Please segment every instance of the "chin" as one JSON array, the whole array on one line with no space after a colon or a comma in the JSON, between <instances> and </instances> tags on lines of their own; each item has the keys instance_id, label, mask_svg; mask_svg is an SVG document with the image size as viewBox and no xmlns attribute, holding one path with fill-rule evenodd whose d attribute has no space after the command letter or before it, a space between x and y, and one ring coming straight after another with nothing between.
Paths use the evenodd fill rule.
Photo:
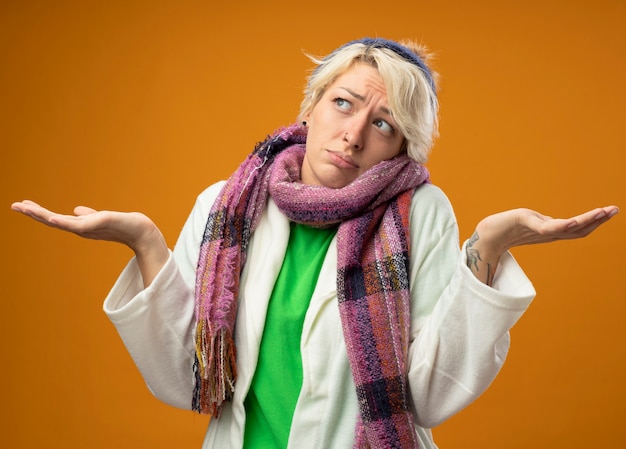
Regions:
<instances>
[{"instance_id":1,"label":"chin","mask_svg":"<svg viewBox=\"0 0 626 449\"><path fill-rule=\"evenodd\" d=\"M316 176L311 177L309 184L314 184L334 189L339 189L345 187L355 180L359 176L352 173L347 173L343 170L333 165L329 165L322 168L316 172Z\"/></svg>"},{"instance_id":2,"label":"chin","mask_svg":"<svg viewBox=\"0 0 626 449\"><path fill-rule=\"evenodd\" d=\"M348 185L353 181L351 180L333 180L331 181L323 182L323 186L334 189L340 189L347 186Z\"/></svg>"}]
</instances>

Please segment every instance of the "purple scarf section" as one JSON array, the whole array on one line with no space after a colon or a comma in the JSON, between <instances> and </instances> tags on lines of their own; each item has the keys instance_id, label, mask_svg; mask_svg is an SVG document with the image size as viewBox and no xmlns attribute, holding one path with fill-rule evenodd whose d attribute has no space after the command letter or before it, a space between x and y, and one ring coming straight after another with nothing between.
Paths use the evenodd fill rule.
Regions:
<instances>
[{"instance_id":1,"label":"purple scarf section","mask_svg":"<svg viewBox=\"0 0 626 449\"><path fill-rule=\"evenodd\" d=\"M223 402L233 399L236 377L236 353L234 334L240 276L245 262L247 246L269 196L290 220L318 227L339 226L337 234L337 292L344 337L358 397L360 414L355 430L355 448L418 448L417 437L409 404L407 377L407 363L410 325L409 262L409 213L413 189L429 180L427 170L404 155L377 164L341 190L299 183L307 128L294 124L277 132L258 145L226 183L210 212L200 249L196 285L196 356L194 371L196 380L192 407L199 412L219 416Z\"/></svg>"}]
</instances>

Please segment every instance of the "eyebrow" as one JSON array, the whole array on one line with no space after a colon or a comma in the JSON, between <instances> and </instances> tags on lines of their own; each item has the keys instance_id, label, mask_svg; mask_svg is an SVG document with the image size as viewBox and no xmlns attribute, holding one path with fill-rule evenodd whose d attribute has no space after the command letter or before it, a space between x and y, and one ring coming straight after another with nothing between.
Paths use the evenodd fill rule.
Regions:
<instances>
[{"instance_id":1,"label":"eyebrow","mask_svg":"<svg viewBox=\"0 0 626 449\"><path fill-rule=\"evenodd\" d=\"M350 95L363 102L366 100L364 96L359 94L355 92L349 88L340 86L340 88L344 90L350 94ZM389 109L385 107L381 107L380 109L385 113L391 116L393 116L393 115Z\"/></svg>"}]
</instances>

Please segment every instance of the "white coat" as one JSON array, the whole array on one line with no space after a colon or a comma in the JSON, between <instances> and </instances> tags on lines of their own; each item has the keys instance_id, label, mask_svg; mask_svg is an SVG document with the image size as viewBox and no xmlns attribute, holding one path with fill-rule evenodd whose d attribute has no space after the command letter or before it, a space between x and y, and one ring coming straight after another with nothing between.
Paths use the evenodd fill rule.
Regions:
<instances>
[{"instance_id":1,"label":"white coat","mask_svg":"<svg viewBox=\"0 0 626 449\"><path fill-rule=\"evenodd\" d=\"M428 184L416 189L411 206L411 341L409 351L409 384L420 448L436 448L430 430L474 401L490 384L501 368L509 347L509 330L529 306L535 294L532 285L509 253L502 256L492 288L480 283L466 267L464 251L460 251L457 224L449 201L438 187ZM217 183L201 193L170 257L149 288L144 289L135 259L131 260L105 300L104 310L115 326L152 392L163 402L190 410L193 386L194 332L194 296L195 272L201 239L210 208L223 183ZM334 240L330 246L305 318L301 342L303 385L295 410L289 440L289 449L348 449L352 447L358 404L342 333L336 294L336 244ZM289 236L289 223L271 199L251 240L242 277L236 328L238 380L233 401L227 405L219 419L212 419L202 447L216 449L242 448L246 414L243 405L255 371L268 302L282 263ZM280 395L280 381L276 381L276 394Z\"/></svg>"}]
</instances>

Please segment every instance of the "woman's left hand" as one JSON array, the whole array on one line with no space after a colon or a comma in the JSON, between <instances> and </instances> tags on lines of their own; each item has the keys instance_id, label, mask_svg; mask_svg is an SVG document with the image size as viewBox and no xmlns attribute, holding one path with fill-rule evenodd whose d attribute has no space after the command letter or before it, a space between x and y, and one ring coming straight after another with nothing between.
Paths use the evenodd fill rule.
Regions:
<instances>
[{"instance_id":1,"label":"woman's left hand","mask_svg":"<svg viewBox=\"0 0 626 449\"><path fill-rule=\"evenodd\" d=\"M561 240L582 238L588 235L619 212L618 206L608 206L601 208L594 209L570 218L560 219L550 217L529 209L520 208L507 211L489 216L479 222L475 232L466 246L468 266L481 281L491 284L499 258L506 251L516 246L551 242Z\"/></svg>"}]
</instances>

